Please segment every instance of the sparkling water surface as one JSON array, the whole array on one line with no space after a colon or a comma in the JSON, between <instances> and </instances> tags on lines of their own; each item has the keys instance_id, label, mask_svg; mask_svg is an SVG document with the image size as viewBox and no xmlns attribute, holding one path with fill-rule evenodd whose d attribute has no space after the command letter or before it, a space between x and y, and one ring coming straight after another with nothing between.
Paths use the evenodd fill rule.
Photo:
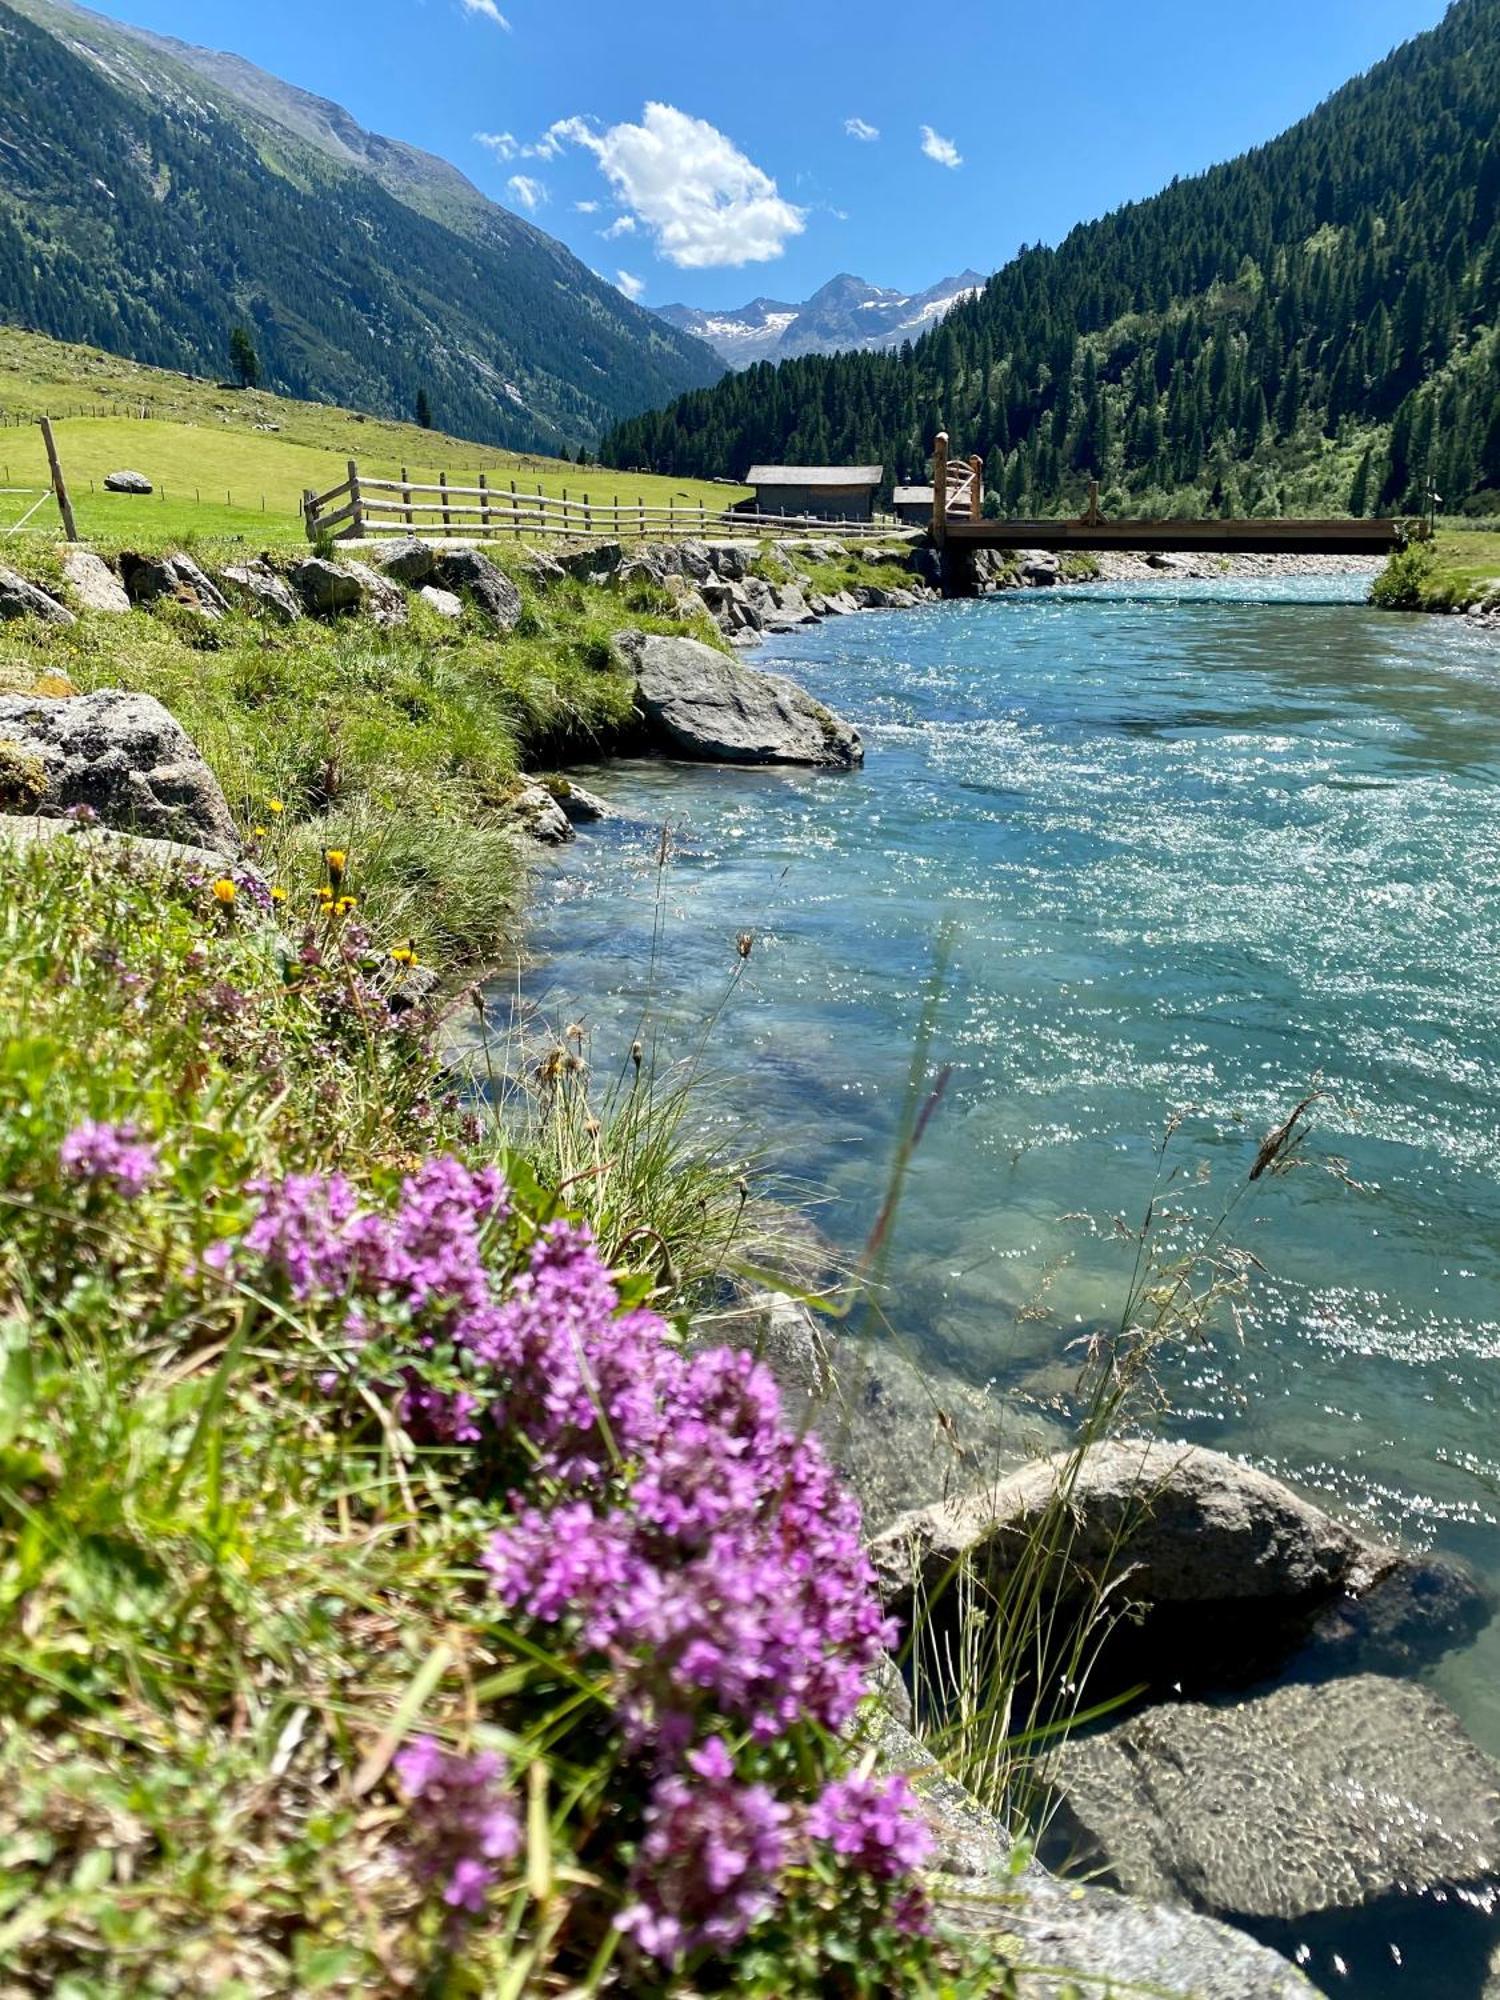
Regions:
<instances>
[{"instance_id":1,"label":"sparkling water surface","mask_svg":"<svg viewBox=\"0 0 1500 2000\"><path fill-rule=\"evenodd\" d=\"M635 762L580 775L629 818L589 832L538 880L524 993L555 1023L585 1017L596 1064L617 1063L644 1019L662 1062L687 1054L726 991L742 931L756 943L708 1046L715 1112L826 1196L819 1222L847 1247L862 1243L882 1200L916 1035L945 937L951 941L931 1053L953 1078L913 1165L890 1269L893 1319L927 1352L1005 1390L1046 1398L1071 1380L1079 1336L1117 1317L1134 1256L1115 1223L1137 1224L1150 1197L1167 1119L1183 1117L1168 1154L1184 1169L1173 1198L1208 1216L1241 1187L1262 1136L1314 1087L1321 1091L1306 1169L1256 1186L1230 1231L1262 1264L1240 1324L1169 1371L1170 1430L1247 1455L1411 1541L1463 1554L1500 1588L1500 1030L1500 646L1460 621L1381 614L1364 605L1365 576L1286 582L1098 586L843 618L770 643L753 660L791 673L864 732L865 769L844 775ZM1493 1629L1431 1676L1481 1743L1500 1755L1500 1640ZM665 875L655 865L662 825L673 829Z\"/></svg>"}]
</instances>

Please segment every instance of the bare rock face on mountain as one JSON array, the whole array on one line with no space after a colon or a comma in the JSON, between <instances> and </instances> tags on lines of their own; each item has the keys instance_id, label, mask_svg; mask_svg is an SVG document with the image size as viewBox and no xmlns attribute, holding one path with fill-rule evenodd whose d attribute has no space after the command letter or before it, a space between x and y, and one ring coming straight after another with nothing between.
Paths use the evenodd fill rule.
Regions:
<instances>
[{"instance_id":1,"label":"bare rock face on mountain","mask_svg":"<svg viewBox=\"0 0 1500 2000\"><path fill-rule=\"evenodd\" d=\"M750 764L784 763L847 769L862 763L863 751L858 731L820 704L791 680L749 669L699 641L631 633L618 634L617 642L636 670L638 707L651 736L667 752L699 761Z\"/></svg>"},{"instance_id":2,"label":"bare rock face on mountain","mask_svg":"<svg viewBox=\"0 0 1500 2000\"><path fill-rule=\"evenodd\" d=\"M56 816L74 807L88 807L109 827L235 854L241 845L221 786L186 732L159 702L147 695L105 690L63 701L33 696L0 696L0 736L35 756L46 770L46 790L38 806L43 815Z\"/></svg>"},{"instance_id":3,"label":"bare rock face on mountain","mask_svg":"<svg viewBox=\"0 0 1500 2000\"><path fill-rule=\"evenodd\" d=\"M73 613L55 599L8 568L0 567L0 620L34 616L48 623L65 625L74 623Z\"/></svg>"}]
</instances>

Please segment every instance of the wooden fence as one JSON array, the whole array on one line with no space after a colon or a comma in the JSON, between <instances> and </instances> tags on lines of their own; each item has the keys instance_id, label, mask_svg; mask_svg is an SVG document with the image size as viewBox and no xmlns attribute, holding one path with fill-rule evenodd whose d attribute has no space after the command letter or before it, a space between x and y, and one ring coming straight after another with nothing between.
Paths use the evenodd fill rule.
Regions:
<instances>
[{"instance_id":1,"label":"wooden fence","mask_svg":"<svg viewBox=\"0 0 1500 2000\"><path fill-rule=\"evenodd\" d=\"M513 480L505 487L480 474L474 487L451 484L443 473L436 485L413 482L403 470L399 481L365 477L351 459L346 480L326 493L304 492L302 510L309 539L357 540L387 534L467 539L550 536L584 539L669 539L688 535L823 532L841 539L886 538L903 530L892 522L853 522L752 513L675 500L666 503L592 498L586 491L577 497L520 491Z\"/></svg>"}]
</instances>

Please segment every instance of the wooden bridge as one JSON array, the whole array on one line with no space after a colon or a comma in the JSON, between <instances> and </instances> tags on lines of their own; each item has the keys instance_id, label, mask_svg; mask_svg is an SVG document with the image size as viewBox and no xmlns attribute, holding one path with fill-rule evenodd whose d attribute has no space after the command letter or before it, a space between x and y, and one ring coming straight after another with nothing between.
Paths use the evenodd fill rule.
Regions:
<instances>
[{"instance_id":1,"label":"wooden bridge","mask_svg":"<svg viewBox=\"0 0 1500 2000\"><path fill-rule=\"evenodd\" d=\"M974 549L1068 551L1119 551L1203 554L1317 554L1389 556L1412 541L1429 538L1432 529L1427 521L1386 519L1257 519L1105 520L1099 511L1097 482L1092 482L1089 508L1077 520L984 519L982 510L983 460L951 461L947 434L939 434L934 447L932 539L939 548L961 561L963 552Z\"/></svg>"}]
</instances>

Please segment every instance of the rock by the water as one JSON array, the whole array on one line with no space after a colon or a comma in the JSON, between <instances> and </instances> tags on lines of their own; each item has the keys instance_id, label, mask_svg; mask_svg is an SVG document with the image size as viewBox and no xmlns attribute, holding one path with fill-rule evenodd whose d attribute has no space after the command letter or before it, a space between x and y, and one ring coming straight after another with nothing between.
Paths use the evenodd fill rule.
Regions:
<instances>
[{"instance_id":1,"label":"rock by the water","mask_svg":"<svg viewBox=\"0 0 1500 2000\"><path fill-rule=\"evenodd\" d=\"M163 600L176 601L214 620L229 610L228 601L191 557L179 552L158 557L123 551L120 557L121 574L131 602L137 605L148 605Z\"/></svg>"},{"instance_id":2,"label":"rock by the water","mask_svg":"<svg viewBox=\"0 0 1500 2000\"><path fill-rule=\"evenodd\" d=\"M821 705L791 680L750 670L697 640L626 633L617 640L636 669L638 706L646 723L662 747L682 756L707 761L752 764L786 763L849 769L863 761L859 732Z\"/></svg>"},{"instance_id":3,"label":"rock by the water","mask_svg":"<svg viewBox=\"0 0 1500 2000\"><path fill-rule=\"evenodd\" d=\"M418 595L423 603L439 616L451 622L461 622L463 615L463 605L461 600L451 592L429 584L420 587Z\"/></svg>"},{"instance_id":4,"label":"rock by the water","mask_svg":"<svg viewBox=\"0 0 1500 2000\"><path fill-rule=\"evenodd\" d=\"M0 735L39 756L47 772L47 791L40 807L45 816L56 816L75 806L89 806L106 826L235 854L241 845L220 784L188 735L155 697L116 690L105 690L63 701L30 696L0 696Z\"/></svg>"},{"instance_id":5,"label":"rock by the water","mask_svg":"<svg viewBox=\"0 0 1500 2000\"><path fill-rule=\"evenodd\" d=\"M122 469L105 475L102 483L105 491L113 493L148 496L154 491L152 482L143 475L132 470Z\"/></svg>"},{"instance_id":6,"label":"rock by the water","mask_svg":"<svg viewBox=\"0 0 1500 2000\"><path fill-rule=\"evenodd\" d=\"M1184 1704L1156 1707L1101 1735L1068 1744L1048 1767L1060 1800L1054 1830L1087 1864L1098 1863L1129 1894L1185 1903L1229 1919L1293 1921L1471 1885L1488 1885L1500 1876L1500 1768L1478 1751L1450 1710L1424 1686L1381 1676L1357 1676L1320 1684L1292 1684L1231 1707Z\"/></svg>"},{"instance_id":7,"label":"rock by the water","mask_svg":"<svg viewBox=\"0 0 1500 2000\"><path fill-rule=\"evenodd\" d=\"M1019 565L1020 575L1026 583L1034 587L1054 585L1060 580L1061 565L1057 554L1045 551L1029 551L1022 554Z\"/></svg>"},{"instance_id":8,"label":"rock by the water","mask_svg":"<svg viewBox=\"0 0 1500 2000\"><path fill-rule=\"evenodd\" d=\"M226 566L219 572L222 582L252 611L278 623L291 624L301 619L302 611L298 599L286 582L266 564L256 563Z\"/></svg>"},{"instance_id":9,"label":"rock by the water","mask_svg":"<svg viewBox=\"0 0 1500 2000\"><path fill-rule=\"evenodd\" d=\"M546 780L546 788L572 825L591 824L615 817L610 808L602 798L570 778L560 776Z\"/></svg>"},{"instance_id":10,"label":"rock by the water","mask_svg":"<svg viewBox=\"0 0 1500 2000\"><path fill-rule=\"evenodd\" d=\"M1175 1683L1201 1688L1244 1684L1304 1644L1319 1615L1346 1598L1359 1598L1401 1565L1400 1554L1366 1541L1271 1477L1213 1451L1129 1440L1092 1447L1073 1473L1067 1497L1070 1526L1055 1588L1065 1603L1111 1582L1119 1605L1133 1605L1136 1616L1119 1622L1109 1642L1123 1672L1157 1686ZM934 1590L962 1556L996 1589L1001 1588L1056 1502L1068 1458L1040 1461L988 1487L899 1521L872 1546L883 1590L894 1606L906 1604L916 1578Z\"/></svg>"},{"instance_id":11,"label":"rock by the water","mask_svg":"<svg viewBox=\"0 0 1500 2000\"><path fill-rule=\"evenodd\" d=\"M382 574L409 588L416 588L429 582L437 565L437 552L417 537L411 536L381 546L371 559Z\"/></svg>"},{"instance_id":12,"label":"rock by the water","mask_svg":"<svg viewBox=\"0 0 1500 2000\"><path fill-rule=\"evenodd\" d=\"M0 814L0 845L17 851L39 846L60 847L76 845L83 852L92 851L121 856L166 873L185 872L207 878L233 873L238 880L262 883L263 877L227 852L186 842L127 833L98 824L85 826L67 819ZM247 898L239 906L254 916L263 914L255 899Z\"/></svg>"},{"instance_id":13,"label":"rock by the water","mask_svg":"<svg viewBox=\"0 0 1500 2000\"><path fill-rule=\"evenodd\" d=\"M131 609L130 600L122 584L102 558L90 551L75 546L68 549L62 559L63 574L82 609L108 613L125 613Z\"/></svg>"},{"instance_id":14,"label":"rock by the water","mask_svg":"<svg viewBox=\"0 0 1500 2000\"><path fill-rule=\"evenodd\" d=\"M74 622L74 614L50 595L8 568L0 567L0 620L34 616L50 624L69 625Z\"/></svg>"},{"instance_id":15,"label":"rock by the water","mask_svg":"<svg viewBox=\"0 0 1500 2000\"><path fill-rule=\"evenodd\" d=\"M518 825L533 839L544 845L561 845L576 839L572 824L557 801L546 787L536 782L528 782L509 802L509 812Z\"/></svg>"},{"instance_id":16,"label":"rock by the water","mask_svg":"<svg viewBox=\"0 0 1500 2000\"><path fill-rule=\"evenodd\" d=\"M319 556L311 556L298 563L290 573L291 582L308 611L317 616L338 616L358 611L363 601L364 587L352 565L338 563Z\"/></svg>"},{"instance_id":17,"label":"rock by the water","mask_svg":"<svg viewBox=\"0 0 1500 2000\"><path fill-rule=\"evenodd\" d=\"M519 591L508 575L486 556L476 550L464 549L443 554L433 571L432 580L441 588L472 603L477 612L502 633L513 631L522 618L523 606Z\"/></svg>"}]
</instances>

